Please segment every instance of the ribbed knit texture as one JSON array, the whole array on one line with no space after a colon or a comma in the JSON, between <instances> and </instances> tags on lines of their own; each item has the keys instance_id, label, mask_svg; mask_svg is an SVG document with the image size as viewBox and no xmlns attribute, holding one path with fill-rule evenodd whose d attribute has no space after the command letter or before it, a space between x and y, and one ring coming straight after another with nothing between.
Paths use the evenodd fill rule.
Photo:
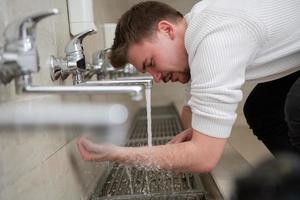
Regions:
<instances>
[{"instance_id":1,"label":"ribbed knit texture","mask_svg":"<svg viewBox=\"0 0 300 200\"><path fill-rule=\"evenodd\" d=\"M219 138L225 138L229 137L232 126L236 118L236 108L242 97L241 87L245 81L255 79L264 81L281 77L299 69L300 63L300 0L248 0L244 1L240 0L205 0L195 5L191 11L186 17L188 23L188 27L185 37L185 43L189 56L189 62L191 74L190 98L188 103L192 110L192 127L198 131L207 135Z\"/></svg>"}]
</instances>

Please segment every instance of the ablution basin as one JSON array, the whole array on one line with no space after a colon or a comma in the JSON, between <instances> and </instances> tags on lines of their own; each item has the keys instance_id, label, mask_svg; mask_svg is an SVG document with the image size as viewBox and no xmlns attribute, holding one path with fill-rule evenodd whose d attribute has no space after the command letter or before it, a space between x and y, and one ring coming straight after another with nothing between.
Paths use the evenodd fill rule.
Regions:
<instances>
[{"instance_id":1,"label":"ablution basin","mask_svg":"<svg viewBox=\"0 0 300 200\"><path fill-rule=\"evenodd\" d=\"M177 199L202 200L223 199L212 177L209 173L202 174L188 173L179 173L157 170L151 170L134 167L130 167L115 163L110 163L102 177L100 178L94 191L89 200L116 199L120 200L139 199L167 199ZM177 111L173 105L168 106L152 107L152 126L153 138L152 136L153 145L162 145L168 142L174 135L182 130L180 120ZM134 117L130 130L129 136L126 141L126 146L143 146L147 145L147 116L145 108L141 108Z\"/></svg>"}]
</instances>

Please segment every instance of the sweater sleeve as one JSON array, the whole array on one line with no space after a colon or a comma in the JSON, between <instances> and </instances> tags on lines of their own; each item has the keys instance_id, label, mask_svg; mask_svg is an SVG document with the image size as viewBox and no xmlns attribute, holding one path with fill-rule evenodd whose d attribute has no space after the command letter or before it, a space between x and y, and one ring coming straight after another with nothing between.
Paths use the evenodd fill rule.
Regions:
<instances>
[{"instance_id":1,"label":"sweater sleeve","mask_svg":"<svg viewBox=\"0 0 300 200\"><path fill-rule=\"evenodd\" d=\"M231 18L226 18L222 17L206 18L201 23L206 25L201 26L201 32L195 27L191 27L191 30L188 34L194 38L190 46L189 58L191 73L191 97L188 103L192 110L192 127L196 130L207 135L218 138L225 138L229 137L232 127L237 115L236 110L238 104L242 98L241 86L244 84L246 67L256 53L259 46L259 41L255 31L242 20ZM195 50L191 50L193 45ZM196 26L195 23L190 26Z\"/></svg>"}]
</instances>

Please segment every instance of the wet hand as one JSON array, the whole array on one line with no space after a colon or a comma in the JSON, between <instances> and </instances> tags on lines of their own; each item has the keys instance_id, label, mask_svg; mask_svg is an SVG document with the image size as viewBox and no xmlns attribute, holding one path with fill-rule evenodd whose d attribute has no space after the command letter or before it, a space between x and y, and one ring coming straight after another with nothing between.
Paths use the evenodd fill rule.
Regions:
<instances>
[{"instance_id":1,"label":"wet hand","mask_svg":"<svg viewBox=\"0 0 300 200\"><path fill-rule=\"evenodd\" d=\"M78 148L82 158L87 161L107 161L115 159L113 155L116 154L118 147L114 145L110 144L104 144L106 143L100 144L98 144L94 143L85 137L83 136L78 139L77 144Z\"/></svg>"},{"instance_id":2,"label":"wet hand","mask_svg":"<svg viewBox=\"0 0 300 200\"><path fill-rule=\"evenodd\" d=\"M183 142L190 141L192 139L193 129L191 128L189 128L178 134L171 140L166 144L174 144Z\"/></svg>"}]
</instances>

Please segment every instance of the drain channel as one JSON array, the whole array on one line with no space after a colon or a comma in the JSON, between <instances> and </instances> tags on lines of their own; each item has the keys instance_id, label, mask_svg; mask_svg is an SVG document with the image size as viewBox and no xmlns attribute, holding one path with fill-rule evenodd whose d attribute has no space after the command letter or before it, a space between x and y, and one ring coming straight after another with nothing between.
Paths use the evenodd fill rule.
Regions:
<instances>
[{"instance_id":1,"label":"drain channel","mask_svg":"<svg viewBox=\"0 0 300 200\"><path fill-rule=\"evenodd\" d=\"M112 169L110 174L107 179L107 181L96 199L161 199L162 197L167 198L174 197L182 199L184 198L193 199L197 199L204 200L206 192L200 190L199 186L197 182L195 182L195 178L192 174L188 174L176 175L170 172L158 171L148 171L135 168L125 169L127 168L119 165L115 165ZM128 170L131 175L131 179L128 175L126 170Z\"/></svg>"},{"instance_id":2,"label":"drain channel","mask_svg":"<svg viewBox=\"0 0 300 200\"><path fill-rule=\"evenodd\" d=\"M199 175L188 173L176 174L172 172L162 171L148 171L133 167L127 167L115 163L110 166L106 177L99 181L95 191L90 200L115 199L123 200L130 199L175 199L202 200L206 200L211 199L209 193L205 188L203 183ZM161 145L167 143L176 134L182 130L179 118L174 106L170 105L171 106L157 107L152 108L152 121L153 145ZM143 146L147 145L147 122L145 109L141 109L137 114L131 128L131 134L125 146Z\"/></svg>"}]
</instances>

